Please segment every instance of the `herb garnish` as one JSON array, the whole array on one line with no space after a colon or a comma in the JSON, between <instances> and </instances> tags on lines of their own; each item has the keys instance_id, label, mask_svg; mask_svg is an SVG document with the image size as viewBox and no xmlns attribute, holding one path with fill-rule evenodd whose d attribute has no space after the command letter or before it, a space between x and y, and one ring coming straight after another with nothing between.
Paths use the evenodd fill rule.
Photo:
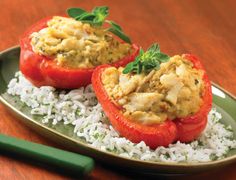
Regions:
<instances>
[{"instance_id":1,"label":"herb garnish","mask_svg":"<svg viewBox=\"0 0 236 180\"><path fill-rule=\"evenodd\" d=\"M88 12L80 8L71 8L67 9L67 13L68 15L76 20L86 23L88 23L93 26L97 27L101 27L104 23L105 22L111 25L110 26L107 30L108 31L119 37L121 39L128 43L132 43L131 42L130 38L126 35L124 33L122 29L118 24L114 22L109 20L105 20L109 13L109 7L105 6L99 6L101 7L96 7L91 11L93 12Z\"/></svg>"},{"instance_id":2,"label":"herb garnish","mask_svg":"<svg viewBox=\"0 0 236 180\"><path fill-rule=\"evenodd\" d=\"M168 61L170 57L167 55L161 52L160 53L160 48L158 44L154 43L156 44L151 45L151 47L149 47L145 53L143 49L141 49L139 55L134 59L136 60L126 65L125 69L123 71L124 74L130 73L131 72L139 74L143 71L144 72L149 72L153 69L158 69L160 68L160 64Z\"/></svg>"}]
</instances>

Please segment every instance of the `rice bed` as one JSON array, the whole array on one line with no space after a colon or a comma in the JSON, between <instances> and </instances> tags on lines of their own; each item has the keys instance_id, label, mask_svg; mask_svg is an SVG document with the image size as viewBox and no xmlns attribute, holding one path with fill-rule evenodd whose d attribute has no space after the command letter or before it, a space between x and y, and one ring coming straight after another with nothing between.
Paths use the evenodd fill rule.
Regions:
<instances>
[{"instance_id":1,"label":"rice bed","mask_svg":"<svg viewBox=\"0 0 236 180\"><path fill-rule=\"evenodd\" d=\"M98 149L115 153L121 156L148 161L167 162L205 162L223 158L227 154L230 149L236 148L236 142L233 138L232 128L224 125L220 123L221 114L212 109L208 116L208 123L206 128L198 139L188 144L177 142L174 144L170 144L168 148L160 147L154 150L150 149L143 141L137 144L131 142L117 133L110 124L96 98L91 85L84 88L75 89L68 92L64 91L59 91L52 87L46 86L38 88L33 86L20 72L17 72L15 76L8 85L7 93L14 96L19 96L21 101L32 108L31 114L43 116L42 121L44 123L51 123L55 126L58 122L62 122L66 125L71 124L74 126L74 132L79 137L83 139L92 146Z\"/></svg>"}]
</instances>

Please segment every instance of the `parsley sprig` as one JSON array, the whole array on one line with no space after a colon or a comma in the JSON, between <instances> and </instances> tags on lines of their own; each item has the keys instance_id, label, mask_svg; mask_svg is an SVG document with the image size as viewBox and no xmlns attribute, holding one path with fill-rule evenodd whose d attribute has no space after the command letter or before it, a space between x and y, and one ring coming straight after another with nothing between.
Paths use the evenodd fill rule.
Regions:
<instances>
[{"instance_id":1,"label":"parsley sprig","mask_svg":"<svg viewBox=\"0 0 236 180\"><path fill-rule=\"evenodd\" d=\"M139 74L142 72L149 72L153 69L158 69L160 68L160 64L168 61L170 57L167 55L161 52L160 49L159 45L155 43L156 44L151 45L151 47L149 47L145 53L143 49L141 49L139 55L134 59L136 60L126 65L125 69L123 71L124 74L130 73L131 72Z\"/></svg>"},{"instance_id":2,"label":"parsley sprig","mask_svg":"<svg viewBox=\"0 0 236 180\"><path fill-rule=\"evenodd\" d=\"M96 27L101 27L104 23L105 22L111 25L110 26L107 30L108 31L119 37L121 39L128 43L131 43L131 41L129 37L124 33L122 29L118 24L113 21L107 20L105 20L109 13L109 8L106 6L99 6L101 7L96 7L90 12L88 12L80 8L71 8L67 9L67 13L68 15L76 20L86 23L88 23L93 26Z\"/></svg>"}]
</instances>

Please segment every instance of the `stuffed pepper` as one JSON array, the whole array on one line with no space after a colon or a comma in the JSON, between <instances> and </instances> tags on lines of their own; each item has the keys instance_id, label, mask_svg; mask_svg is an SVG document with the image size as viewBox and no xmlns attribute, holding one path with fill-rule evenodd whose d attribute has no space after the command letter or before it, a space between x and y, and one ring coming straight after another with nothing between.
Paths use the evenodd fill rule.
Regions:
<instances>
[{"instance_id":1,"label":"stuffed pepper","mask_svg":"<svg viewBox=\"0 0 236 180\"><path fill-rule=\"evenodd\" d=\"M138 53L139 49L136 45L131 43L129 36L125 35L121 27L113 21L105 20L108 14L108 7L95 7L91 13L79 8L72 8L67 10L69 17L63 16L55 16L43 19L31 27L23 36L20 41L21 52L20 59L20 69L24 76L36 86L41 86L45 85L67 89L76 88L90 84L93 71L95 67L104 64L111 64L117 67L124 66L135 58ZM107 26L103 27L106 22Z\"/></svg>"},{"instance_id":2,"label":"stuffed pepper","mask_svg":"<svg viewBox=\"0 0 236 180\"><path fill-rule=\"evenodd\" d=\"M92 79L92 84L97 97L102 106L114 129L118 131L120 135L125 137L135 143L143 141L152 148L160 146L167 146L176 141L189 142L197 138L204 129L207 122L207 117L212 105L212 99L211 86L206 73L200 62L195 56L187 54L170 57L162 52L157 44L154 44L145 52L141 49L139 54L134 61L130 63L125 67L116 67L108 65L103 65L95 69Z\"/></svg>"}]
</instances>

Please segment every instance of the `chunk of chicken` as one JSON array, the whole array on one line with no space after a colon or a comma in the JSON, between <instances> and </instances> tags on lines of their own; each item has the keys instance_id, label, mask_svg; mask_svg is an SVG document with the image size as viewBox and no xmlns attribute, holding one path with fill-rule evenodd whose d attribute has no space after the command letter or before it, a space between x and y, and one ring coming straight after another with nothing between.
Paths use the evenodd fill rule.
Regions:
<instances>
[{"instance_id":1,"label":"chunk of chicken","mask_svg":"<svg viewBox=\"0 0 236 180\"><path fill-rule=\"evenodd\" d=\"M127 100L128 102L123 106L126 110L130 112L139 111L149 111L154 103L157 103L161 101L163 97L164 96L158 93L133 93L127 96Z\"/></svg>"}]
</instances>

